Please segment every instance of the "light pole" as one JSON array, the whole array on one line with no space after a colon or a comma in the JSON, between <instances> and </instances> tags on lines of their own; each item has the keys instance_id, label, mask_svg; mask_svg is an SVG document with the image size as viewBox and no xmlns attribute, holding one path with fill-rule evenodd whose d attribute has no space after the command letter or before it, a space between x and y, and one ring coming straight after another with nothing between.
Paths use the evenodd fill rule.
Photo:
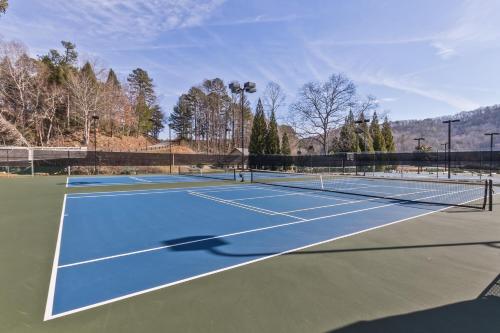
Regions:
<instances>
[{"instance_id":1,"label":"light pole","mask_svg":"<svg viewBox=\"0 0 500 333\"><path fill-rule=\"evenodd\" d=\"M242 88L239 83L240 82L234 81L229 84L229 88L233 94L240 94L241 112L241 165L244 170L244 92L251 93L256 93L256 84L252 82L246 82Z\"/></svg>"},{"instance_id":2,"label":"light pole","mask_svg":"<svg viewBox=\"0 0 500 333\"><path fill-rule=\"evenodd\" d=\"M492 177L493 156L493 137L496 135L500 135L500 133L496 132L491 132L493 133L486 133L483 135L490 136L490 159L489 176Z\"/></svg>"},{"instance_id":3,"label":"light pole","mask_svg":"<svg viewBox=\"0 0 500 333\"><path fill-rule=\"evenodd\" d=\"M425 138L421 137L417 138L412 139L418 142L417 147L417 151L420 152L421 150L421 141L425 141ZM420 165L417 165L417 174L420 174Z\"/></svg>"},{"instance_id":4,"label":"light pole","mask_svg":"<svg viewBox=\"0 0 500 333\"><path fill-rule=\"evenodd\" d=\"M447 149L448 143L443 143L440 145L444 146L444 153L445 161L444 165L445 169L444 167L445 171L444 169L445 173L447 170L447 162L446 164L447 158Z\"/></svg>"},{"instance_id":5,"label":"light pole","mask_svg":"<svg viewBox=\"0 0 500 333\"><path fill-rule=\"evenodd\" d=\"M98 175L96 174L98 173L97 168L97 136L96 134L97 130L96 123L98 119L99 121L99 116L98 116L95 114L93 114L92 118L93 122L94 132L94 174Z\"/></svg>"},{"instance_id":6,"label":"light pole","mask_svg":"<svg viewBox=\"0 0 500 333\"><path fill-rule=\"evenodd\" d=\"M447 157L448 167L448 179L452 178L451 177L451 123L457 122L461 121L458 119L453 119L455 120L451 120L443 121L443 123L447 123L448 125L448 153Z\"/></svg>"},{"instance_id":7,"label":"light pole","mask_svg":"<svg viewBox=\"0 0 500 333\"><path fill-rule=\"evenodd\" d=\"M172 147L171 130L172 126L170 122L168 125L169 131L169 141L170 159L170 174L172 174L172 168L173 156Z\"/></svg>"}]
</instances>

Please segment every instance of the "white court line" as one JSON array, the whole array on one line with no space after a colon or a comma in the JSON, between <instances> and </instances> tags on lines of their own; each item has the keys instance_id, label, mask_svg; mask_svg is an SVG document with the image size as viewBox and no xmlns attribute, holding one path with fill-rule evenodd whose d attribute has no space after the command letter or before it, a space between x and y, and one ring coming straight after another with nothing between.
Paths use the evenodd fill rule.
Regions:
<instances>
[{"instance_id":1,"label":"white court line","mask_svg":"<svg viewBox=\"0 0 500 333\"><path fill-rule=\"evenodd\" d=\"M300 220L305 220L302 218L298 217L284 213L274 211L262 208L244 204L242 203L238 203L216 197L210 196L203 194L195 192L190 192L190 194L196 195L206 199L229 205L251 210L269 215L281 215L289 217Z\"/></svg>"},{"instance_id":2,"label":"white court line","mask_svg":"<svg viewBox=\"0 0 500 333\"><path fill-rule=\"evenodd\" d=\"M47 315L50 311L52 307L52 300L50 309L46 308L46 314L44 321L50 320L86 310L104 305L161 289L196 279L215 274L261 261L265 260L285 254L301 250L323 244L336 240L367 232L388 226L442 211L451 207L450 205L445 207L428 212L416 215L377 226L359 231L325 240L315 243L296 248L291 249L267 256L244 262L239 264L208 272L170 283L132 293L93 304L79 308L60 313L56 315ZM213 238L226 237L229 237L223 235L213 237ZM62 229L63 219L61 219L60 232ZM302 223L302 221L295 221L291 224ZM463 204L476 200L472 200L461 203ZM206 239L196 241L204 241L212 238L208 238ZM117 255L119 256L123 256L127 254ZM268 229L271 227L267 227L264 229ZM47 301L47 306L50 304ZM152 248L151 251L155 251Z\"/></svg>"},{"instance_id":3,"label":"white court line","mask_svg":"<svg viewBox=\"0 0 500 333\"><path fill-rule=\"evenodd\" d=\"M151 183L153 182L145 179L144 179L132 176L129 176L130 179L135 180L141 182Z\"/></svg>"},{"instance_id":4,"label":"white court line","mask_svg":"<svg viewBox=\"0 0 500 333\"><path fill-rule=\"evenodd\" d=\"M289 216L300 220L264 227L233 233L212 237L203 240L218 238L223 238L238 235L260 231L283 227L302 223L340 216L376 209L401 204L398 202L355 210L307 219L304 219L293 216ZM88 260L59 266L61 268L76 266L89 263L127 256L140 253L149 252L175 246L175 245L170 245L141 250L110 256ZM209 196L206 199L217 201L226 201L227 204L237 204ZM420 198L420 200L427 199L443 195L442 195L437 195ZM270 215L271 211L261 213ZM191 194L198 195L199 193L192 192Z\"/></svg>"},{"instance_id":5,"label":"white court line","mask_svg":"<svg viewBox=\"0 0 500 333\"><path fill-rule=\"evenodd\" d=\"M350 204L353 203L365 202L369 201L382 200L386 200L390 198L372 198L368 199L358 200L336 204L320 206L308 208L294 210L282 212L285 213L290 213L304 211L319 209L337 206ZM397 196L406 195L410 195L430 192L428 191L417 191L419 192L406 193L392 196L391 198L393 198Z\"/></svg>"},{"instance_id":6,"label":"white court line","mask_svg":"<svg viewBox=\"0 0 500 333\"><path fill-rule=\"evenodd\" d=\"M224 200L216 197L210 196L200 193L195 192L193 191L194 192L189 192L189 194L205 199L214 201L219 203L223 203L229 205L237 207L268 215L275 215L273 211L271 211L250 206Z\"/></svg>"},{"instance_id":7,"label":"white court line","mask_svg":"<svg viewBox=\"0 0 500 333\"><path fill-rule=\"evenodd\" d=\"M351 182L339 180L324 180L324 184L327 186L332 184L336 186L340 185L341 184L356 185L364 187L378 187L399 188L410 189L425 190L429 190L425 188L414 187L402 186L387 185L373 184L369 184L361 182ZM306 184L304 185L310 184L310 182L304 181L291 181L288 183L297 184ZM280 183L281 182L276 182L276 183Z\"/></svg>"},{"instance_id":8,"label":"white court line","mask_svg":"<svg viewBox=\"0 0 500 333\"><path fill-rule=\"evenodd\" d=\"M70 193L68 199L94 198L101 197L127 196L140 195L144 195L162 193L175 193L188 192L194 189L201 190L199 189L218 187L216 186L212 186L208 187L195 187L173 188L154 189L148 190L142 190L120 191L101 192L85 193ZM251 188L246 184L244 188L238 187L233 188L235 189L227 188L227 191L243 190ZM202 191L205 192L210 192L208 191Z\"/></svg>"},{"instance_id":9,"label":"white court line","mask_svg":"<svg viewBox=\"0 0 500 333\"><path fill-rule=\"evenodd\" d=\"M233 202L236 201L252 200L268 198L273 198L278 197L289 196L300 195L297 193L287 193L289 194L274 195L264 196L252 197L233 199L228 200Z\"/></svg>"},{"instance_id":10,"label":"white court line","mask_svg":"<svg viewBox=\"0 0 500 333\"><path fill-rule=\"evenodd\" d=\"M233 236L251 233L267 230L284 227L292 225L299 224L322 219L345 215L352 214L369 210L381 208L394 205L397 203L392 203L378 206L351 211L339 213L331 215L308 219L302 219L298 221L294 221L270 226L253 229L232 233L216 236L200 240L177 244L169 245L124 253L111 256L104 257L77 262L63 265L59 266L59 268L64 268L71 267L117 258L129 256L142 253L155 251L171 247L197 242L204 241L212 239L232 237Z\"/></svg>"},{"instance_id":11,"label":"white court line","mask_svg":"<svg viewBox=\"0 0 500 333\"><path fill-rule=\"evenodd\" d=\"M332 194L336 193L332 191L323 191L324 195L319 194L319 190L310 190L300 188L293 191L291 190L285 190L271 189L269 185L266 185L266 187L259 187L257 188L263 189L267 191L270 191L286 193L296 193L299 195L314 197L316 197L333 200L344 201L350 201L350 199L346 199L337 197ZM325 194L329 192L329 195ZM353 194L348 194L351 195Z\"/></svg>"},{"instance_id":12,"label":"white court line","mask_svg":"<svg viewBox=\"0 0 500 333\"><path fill-rule=\"evenodd\" d=\"M65 193L64 197L62 209L60 218L60 222L56 244L55 252L54 254L52 270L50 279L47 299L44 317L44 321L51 319L52 315L54 297L55 293L55 287L57 276L59 256L60 256L60 252L62 233L64 217L65 216L66 202L67 195Z\"/></svg>"}]
</instances>

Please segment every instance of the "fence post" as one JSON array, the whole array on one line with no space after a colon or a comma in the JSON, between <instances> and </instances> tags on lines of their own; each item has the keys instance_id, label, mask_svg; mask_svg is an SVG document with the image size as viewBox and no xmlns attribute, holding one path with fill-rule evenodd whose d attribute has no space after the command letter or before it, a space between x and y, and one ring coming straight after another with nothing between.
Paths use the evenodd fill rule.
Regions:
<instances>
[{"instance_id":1,"label":"fence post","mask_svg":"<svg viewBox=\"0 0 500 333\"><path fill-rule=\"evenodd\" d=\"M493 209L493 182L490 178L488 181L489 193L489 211L492 211Z\"/></svg>"},{"instance_id":2,"label":"fence post","mask_svg":"<svg viewBox=\"0 0 500 333\"><path fill-rule=\"evenodd\" d=\"M68 176L71 176L71 172L70 157L70 152L68 149L67 154L67 170Z\"/></svg>"},{"instance_id":3,"label":"fence post","mask_svg":"<svg viewBox=\"0 0 500 333\"><path fill-rule=\"evenodd\" d=\"M31 175L33 178L35 174L34 165L34 152L32 148L28 148L28 158L30 162L31 168Z\"/></svg>"},{"instance_id":4,"label":"fence post","mask_svg":"<svg viewBox=\"0 0 500 333\"><path fill-rule=\"evenodd\" d=\"M7 156L7 175L9 178L10 174L10 166L9 155L9 151L8 149L6 150Z\"/></svg>"}]
</instances>

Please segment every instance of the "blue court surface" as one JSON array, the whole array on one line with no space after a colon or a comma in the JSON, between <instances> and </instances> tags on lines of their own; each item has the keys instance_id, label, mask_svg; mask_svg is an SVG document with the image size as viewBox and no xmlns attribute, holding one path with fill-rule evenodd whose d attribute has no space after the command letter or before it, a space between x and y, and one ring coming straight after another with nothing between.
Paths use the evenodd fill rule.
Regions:
<instances>
[{"instance_id":1,"label":"blue court surface","mask_svg":"<svg viewBox=\"0 0 500 333\"><path fill-rule=\"evenodd\" d=\"M286 253L434 212L443 209L442 205L415 203L334 193L283 188L265 185L242 185L221 186L68 194L64 201L45 315L45 320L52 319L187 281L216 273L223 279L224 271ZM417 194L423 198L432 197L432 193L422 191ZM394 193L394 189L381 186L378 190Z\"/></svg>"},{"instance_id":2,"label":"blue court surface","mask_svg":"<svg viewBox=\"0 0 500 333\"><path fill-rule=\"evenodd\" d=\"M132 175L104 176L94 176L72 177L68 177L66 187L72 188L81 187L110 186L123 185L153 184L162 184L186 182L201 182L208 181L199 177L163 174L164 175Z\"/></svg>"}]
</instances>

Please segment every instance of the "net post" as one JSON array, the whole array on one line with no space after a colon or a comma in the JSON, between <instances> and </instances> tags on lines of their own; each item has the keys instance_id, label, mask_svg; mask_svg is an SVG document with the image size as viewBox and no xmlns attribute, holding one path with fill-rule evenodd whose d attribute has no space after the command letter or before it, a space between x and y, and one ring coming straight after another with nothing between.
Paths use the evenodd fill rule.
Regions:
<instances>
[{"instance_id":1,"label":"net post","mask_svg":"<svg viewBox=\"0 0 500 333\"><path fill-rule=\"evenodd\" d=\"M10 168L9 153L9 149L6 150L7 158L7 177L11 176L10 175Z\"/></svg>"},{"instance_id":2,"label":"net post","mask_svg":"<svg viewBox=\"0 0 500 333\"><path fill-rule=\"evenodd\" d=\"M71 172L70 157L70 152L68 149L67 154L67 172L68 176L71 176Z\"/></svg>"},{"instance_id":3,"label":"net post","mask_svg":"<svg viewBox=\"0 0 500 333\"><path fill-rule=\"evenodd\" d=\"M31 175L33 178L35 174L34 165L34 152L32 148L28 148L28 158L30 162L31 171Z\"/></svg>"},{"instance_id":4,"label":"net post","mask_svg":"<svg viewBox=\"0 0 500 333\"><path fill-rule=\"evenodd\" d=\"M250 173L251 183L254 183L254 173L253 169L250 169Z\"/></svg>"},{"instance_id":5,"label":"net post","mask_svg":"<svg viewBox=\"0 0 500 333\"><path fill-rule=\"evenodd\" d=\"M488 210L491 211L493 210L493 183L491 179L487 181L488 185L489 197Z\"/></svg>"}]
</instances>

